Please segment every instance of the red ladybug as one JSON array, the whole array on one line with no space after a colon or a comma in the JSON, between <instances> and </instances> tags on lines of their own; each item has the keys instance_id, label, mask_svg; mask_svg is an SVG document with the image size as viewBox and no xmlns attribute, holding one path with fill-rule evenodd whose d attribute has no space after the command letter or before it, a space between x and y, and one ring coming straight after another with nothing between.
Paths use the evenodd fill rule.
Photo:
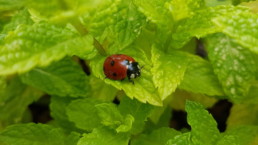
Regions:
<instances>
[{"instance_id":1,"label":"red ladybug","mask_svg":"<svg viewBox=\"0 0 258 145\"><path fill-rule=\"evenodd\" d=\"M130 80L140 76L140 68L137 62L131 57L126 55L120 54L115 54L106 58L106 59L103 66L104 73L107 78L114 80L124 80L127 76L129 80L130 81L134 82L132 80Z\"/></svg>"}]
</instances>

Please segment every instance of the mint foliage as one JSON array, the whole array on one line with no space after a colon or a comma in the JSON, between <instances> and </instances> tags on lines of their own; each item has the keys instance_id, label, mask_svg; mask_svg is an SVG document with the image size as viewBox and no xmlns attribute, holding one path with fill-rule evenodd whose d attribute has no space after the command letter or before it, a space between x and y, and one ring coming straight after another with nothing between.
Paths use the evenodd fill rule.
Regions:
<instances>
[{"instance_id":1,"label":"mint foliage","mask_svg":"<svg viewBox=\"0 0 258 145\"><path fill-rule=\"evenodd\" d=\"M103 47L109 51L109 53L114 53L125 48L133 42L139 35L143 26L145 25L146 19L141 13L137 11L136 6L131 3L125 1L115 0L110 0L106 1L103 1L99 3L97 8L91 11L83 16L83 21L84 25L88 28L88 32L94 36L95 36L97 40L104 44ZM114 17L110 17L111 14Z\"/></svg>"},{"instance_id":2,"label":"mint foliage","mask_svg":"<svg viewBox=\"0 0 258 145\"><path fill-rule=\"evenodd\" d=\"M161 128L157 130L154 130L151 134L145 135L147 134L144 134L138 137L132 141L132 145L165 145L168 140L175 137L176 136L180 134L181 133L177 131L169 128Z\"/></svg>"},{"instance_id":3,"label":"mint foliage","mask_svg":"<svg viewBox=\"0 0 258 145\"><path fill-rule=\"evenodd\" d=\"M99 126L100 126L101 120L101 118L97 115L96 114L98 113L96 107L94 106L100 103L100 101L93 99L87 98L85 99L80 99L72 101L67 107L66 110L67 115L70 121L74 123L77 128L85 130L89 130L89 131ZM86 114L88 115L85 115Z\"/></svg>"},{"instance_id":4,"label":"mint foliage","mask_svg":"<svg viewBox=\"0 0 258 145\"><path fill-rule=\"evenodd\" d=\"M91 96L97 99L105 101L110 101L114 100L115 97L118 91L117 89L112 86L107 84L100 79L93 76L89 78L89 82L91 87L90 86L89 96Z\"/></svg>"},{"instance_id":5,"label":"mint foliage","mask_svg":"<svg viewBox=\"0 0 258 145\"><path fill-rule=\"evenodd\" d=\"M72 121L70 121L66 110L65 108L71 103L72 99L73 98L68 97L64 98L65 97L52 96L51 99L51 103L49 107L50 107L51 114L50 114L53 119L53 122L58 126L62 128L66 131L71 131L75 130L76 131L80 131L75 125Z\"/></svg>"},{"instance_id":6,"label":"mint foliage","mask_svg":"<svg viewBox=\"0 0 258 145\"><path fill-rule=\"evenodd\" d=\"M189 133L185 133L180 135L174 137L174 138L169 140L166 144L167 145L171 145L175 144L180 145L194 145L194 143L192 143L191 138L191 134ZM199 144L201 143L196 143Z\"/></svg>"},{"instance_id":7,"label":"mint foliage","mask_svg":"<svg viewBox=\"0 0 258 145\"><path fill-rule=\"evenodd\" d=\"M122 133L117 133L114 131L110 129L106 128L96 128L98 129L94 129L92 133L86 134L84 134L82 138L79 140L78 145L86 145L84 144L91 145L95 145L95 144L99 145L103 144L110 145L127 145L129 141L129 137L128 134Z\"/></svg>"},{"instance_id":8,"label":"mint foliage","mask_svg":"<svg viewBox=\"0 0 258 145\"><path fill-rule=\"evenodd\" d=\"M170 1L167 7L169 7L168 8L172 14L174 19L177 21L179 21L188 17L191 17L195 12L195 11L200 9L205 8L205 1L203 0L172 0L174 1Z\"/></svg>"},{"instance_id":9,"label":"mint foliage","mask_svg":"<svg viewBox=\"0 0 258 145\"><path fill-rule=\"evenodd\" d=\"M122 115L129 115L133 116L134 120L132 123L132 127L130 131L133 134L137 134L141 132L144 128L147 120L148 115L150 114L154 107L148 104L145 104L140 102L135 99L130 99L127 97L126 97L122 99L120 105L118 106L118 110L120 111Z\"/></svg>"},{"instance_id":10,"label":"mint foliage","mask_svg":"<svg viewBox=\"0 0 258 145\"><path fill-rule=\"evenodd\" d=\"M217 140L220 136L219 132L217 128L217 124L216 122L210 114L205 110L204 110L203 106L195 102L187 101L186 104L186 108L185 108L188 114L187 115L187 121L191 127L192 141L193 143L206 144L215 144Z\"/></svg>"},{"instance_id":11,"label":"mint foliage","mask_svg":"<svg viewBox=\"0 0 258 145\"><path fill-rule=\"evenodd\" d=\"M159 51L158 49L154 48L153 47L152 54L152 62L154 65L152 69L151 70L153 74L155 74L153 77L153 81L155 85L156 88L158 88L158 92L162 100L166 99L170 94L174 92L177 87L180 83L183 78L188 64L188 60L185 54L175 51L173 52L169 55Z\"/></svg>"},{"instance_id":12,"label":"mint foliage","mask_svg":"<svg viewBox=\"0 0 258 145\"><path fill-rule=\"evenodd\" d=\"M258 23L257 19L258 5L257 1L243 0L75 0L52 0L47 2L43 0L0 0L0 144L7 145L47 144L52 145L104 145L199 145L257 145L257 127L258 61L257 57L258 47ZM106 77L103 68L103 64L106 58L114 54L123 54L133 57L140 67L141 71L141 76L134 79L113 80Z\"/></svg>"},{"instance_id":13,"label":"mint foliage","mask_svg":"<svg viewBox=\"0 0 258 145\"><path fill-rule=\"evenodd\" d=\"M224 17L217 17L219 18L212 20L223 30L221 31L235 39L237 42L245 47L249 48L252 51L256 53L258 53L258 47L257 38L258 34L257 30L258 26L257 20L258 16L249 12L250 13L237 13L236 15L232 16L228 15Z\"/></svg>"},{"instance_id":14,"label":"mint foliage","mask_svg":"<svg viewBox=\"0 0 258 145\"><path fill-rule=\"evenodd\" d=\"M221 32L221 28L217 26L216 25L213 20L217 18L225 18L229 15L235 14L245 13L249 10L248 9L244 7L240 7L226 6L222 5L222 6L213 7L209 7L204 9L198 9L193 16L188 19L183 19L185 20L180 21L176 29L176 31L172 36L172 44L171 46L175 48L180 48L183 46L190 40L194 37L200 38L216 32Z\"/></svg>"},{"instance_id":15,"label":"mint foliage","mask_svg":"<svg viewBox=\"0 0 258 145\"><path fill-rule=\"evenodd\" d=\"M0 133L0 141L1 143L17 145L26 144L44 145L46 144L53 145L57 144L66 145L75 145L77 142L79 138L79 134L75 133L71 133L70 135L66 135L63 131L63 130L59 128L55 128L48 125L41 124L37 124L29 123L30 124L26 124L14 125L9 127L4 131Z\"/></svg>"},{"instance_id":16,"label":"mint foliage","mask_svg":"<svg viewBox=\"0 0 258 145\"><path fill-rule=\"evenodd\" d=\"M219 80L223 87L223 89L230 99L234 101L241 101L245 97L246 97L252 82L255 80L256 66L255 68L256 63L254 59L254 55L247 49L243 47L238 45L235 40L221 34L217 34L207 39L207 46L209 50L209 57L213 65L214 71L217 75Z\"/></svg>"},{"instance_id":17,"label":"mint foliage","mask_svg":"<svg viewBox=\"0 0 258 145\"><path fill-rule=\"evenodd\" d=\"M27 106L39 98L42 94L42 92L27 86L23 84L22 83L20 79L16 77L12 78L13 79L2 78L0 91L0 97L1 95L0 102L0 114L1 112L0 119L0 129L6 128L7 126L15 123L19 123L23 122L23 118L27 110Z\"/></svg>"},{"instance_id":18,"label":"mint foliage","mask_svg":"<svg viewBox=\"0 0 258 145\"><path fill-rule=\"evenodd\" d=\"M205 94L212 96L223 96L224 94L220 83L217 77L213 71L213 69L211 65L207 60L203 59L200 57L192 55L186 55L189 62L185 74L184 72L184 77L181 82L179 86L180 89L183 89L191 92Z\"/></svg>"},{"instance_id":19,"label":"mint foliage","mask_svg":"<svg viewBox=\"0 0 258 145\"><path fill-rule=\"evenodd\" d=\"M171 14L167 8L166 7L167 0L133 0L134 4L138 7L139 11L143 13L149 21L156 24L156 28L154 29L157 36L157 37L155 40L156 42L164 45L169 40L168 36L171 34L173 26L173 18Z\"/></svg>"},{"instance_id":20,"label":"mint foliage","mask_svg":"<svg viewBox=\"0 0 258 145\"><path fill-rule=\"evenodd\" d=\"M11 33L8 33L3 41L3 44L1 44L0 61L1 74L3 75L26 72L36 66L44 66L48 65L52 62L63 58L67 55L73 55L76 53L73 51L78 51L78 54L83 55L90 53L93 48L86 38L76 38L80 35L67 28L63 28L50 24L44 22L40 22L32 25L28 25L22 24L17 26L15 30ZM87 48L83 47L77 44L89 44ZM79 49L83 49L84 54L81 54L82 50Z\"/></svg>"},{"instance_id":21,"label":"mint foliage","mask_svg":"<svg viewBox=\"0 0 258 145\"><path fill-rule=\"evenodd\" d=\"M89 85L89 79L85 74L81 68L80 65L74 62L70 59L66 58L62 60L57 62L52 63L51 65L45 68L35 68L29 72L22 75L21 77L23 82L34 87L44 91L45 92L52 95L76 97L84 97L88 96L88 92L90 88Z\"/></svg>"},{"instance_id":22,"label":"mint foliage","mask_svg":"<svg viewBox=\"0 0 258 145\"><path fill-rule=\"evenodd\" d=\"M29 25L33 24L33 22L30 17L30 15L28 11L29 10L24 9L26 10L22 10L20 11L15 15L13 16L11 22L5 25L2 32L1 31L2 35L8 35L6 34L10 31L14 31L18 25L24 24L28 24Z\"/></svg>"},{"instance_id":23,"label":"mint foliage","mask_svg":"<svg viewBox=\"0 0 258 145\"><path fill-rule=\"evenodd\" d=\"M122 116L121 114L115 105L110 103L104 103L96 105L96 108L98 112L98 114L101 119L101 123L106 126L109 126L116 129L117 132L128 132L132 127L133 121L134 123L134 118L132 115L128 114L126 116Z\"/></svg>"}]
</instances>

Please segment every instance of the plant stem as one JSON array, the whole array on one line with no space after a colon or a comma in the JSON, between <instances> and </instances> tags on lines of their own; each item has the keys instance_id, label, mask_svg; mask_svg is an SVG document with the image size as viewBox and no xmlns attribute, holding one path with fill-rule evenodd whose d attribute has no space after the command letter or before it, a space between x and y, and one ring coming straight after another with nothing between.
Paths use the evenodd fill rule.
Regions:
<instances>
[{"instance_id":1,"label":"plant stem","mask_svg":"<svg viewBox=\"0 0 258 145\"><path fill-rule=\"evenodd\" d=\"M79 20L80 19L75 19L75 20L71 22L71 23L82 36L84 36L88 34L88 31ZM93 44L98 51L100 55L105 56L107 56L107 54L105 50L98 40L97 41L94 37L93 39L94 40Z\"/></svg>"}]
</instances>

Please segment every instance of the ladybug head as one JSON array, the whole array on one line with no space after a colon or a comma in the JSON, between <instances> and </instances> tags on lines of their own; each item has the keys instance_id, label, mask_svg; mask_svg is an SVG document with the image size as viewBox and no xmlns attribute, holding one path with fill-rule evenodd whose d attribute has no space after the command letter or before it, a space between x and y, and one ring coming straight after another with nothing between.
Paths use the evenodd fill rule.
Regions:
<instances>
[{"instance_id":1,"label":"ladybug head","mask_svg":"<svg viewBox=\"0 0 258 145\"><path fill-rule=\"evenodd\" d=\"M138 62L130 62L127 69L127 76L129 80L132 79L139 77L141 74L140 66L139 66Z\"/></svg>"}]
</instances>

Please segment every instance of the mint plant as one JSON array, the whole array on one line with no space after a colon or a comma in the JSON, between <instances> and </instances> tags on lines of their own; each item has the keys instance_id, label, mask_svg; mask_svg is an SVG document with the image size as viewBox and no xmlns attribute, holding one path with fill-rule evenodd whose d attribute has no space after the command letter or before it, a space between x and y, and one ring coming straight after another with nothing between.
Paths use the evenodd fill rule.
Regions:
<instances>
[{"instance_id":1,"label":"mint plant","mask_svg":"<svg viewBox=\"0 0 258 145\"><path fill-rule=\"evenodd\" d=\"M42 145L54 145L58 144L69 145L180 145L223 145L227 144L248 145L257 144L258 129L257 118L258 85L257 81L258 25L258 2L246 0L72 0L53 0L48 2L41 0L0 0L0 144L7 145L25 145L29 144ZM135 79L133 85L129 80L118 81L105 78L103 71L103 64L106 57L113 54L125 54L134 58L142 66L141 77ZM222 99L230 101L233 105L227 120L226 131L219 130L217 120L206 110ZM45 123L34 122L30 107L35 101L49 107L49 113L52 119ZM178 130L170 126L174 110L186 111L188 127ZM203 46L202 50L208 55L201 56L197 55L197 46Z\"/></svg>"}]
</instances>

